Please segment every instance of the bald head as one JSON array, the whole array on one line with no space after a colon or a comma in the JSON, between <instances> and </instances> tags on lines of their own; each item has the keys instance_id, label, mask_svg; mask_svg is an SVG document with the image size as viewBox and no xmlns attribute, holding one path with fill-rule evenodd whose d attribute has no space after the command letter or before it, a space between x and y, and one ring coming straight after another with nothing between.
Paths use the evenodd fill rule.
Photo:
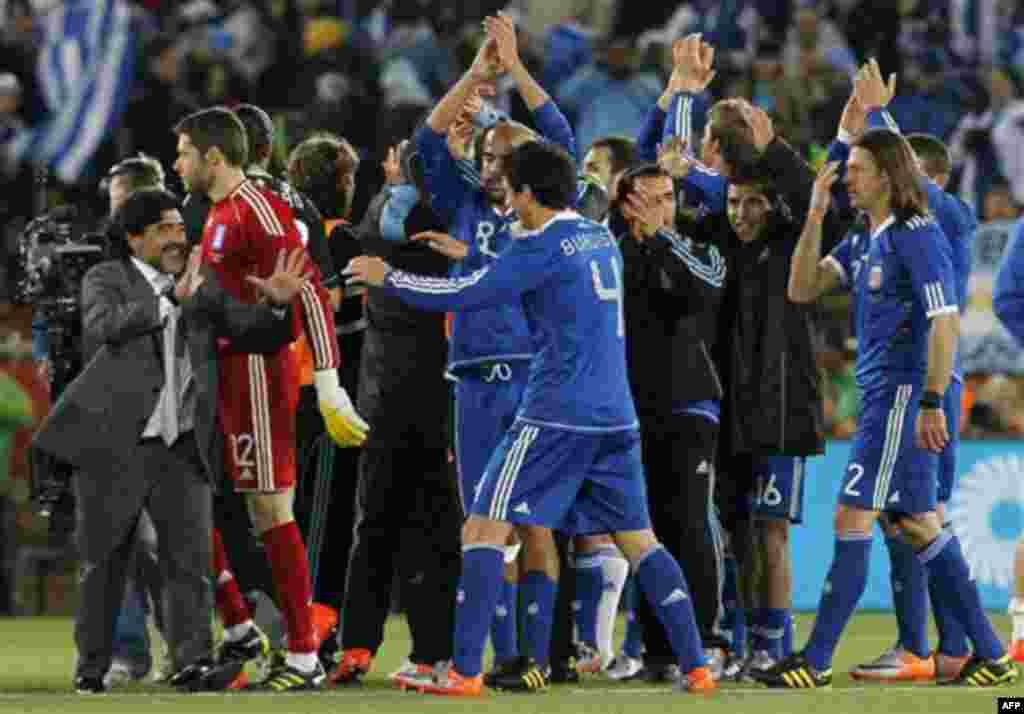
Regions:
<instances>
[{"instance_id":1,"label":"bald head","mask_svg":"<svg viewBox=\"0 0 1024 714\"><path fill-rule=\"evenodd\" d=\"M510 151L530 141L537 140L537 135L531 129L520 123L508 121L498 123L484 135L481 153L481 179L483 187L493 204L504 205L506 199L501 161Z\"/></svg>"}]
</instances>

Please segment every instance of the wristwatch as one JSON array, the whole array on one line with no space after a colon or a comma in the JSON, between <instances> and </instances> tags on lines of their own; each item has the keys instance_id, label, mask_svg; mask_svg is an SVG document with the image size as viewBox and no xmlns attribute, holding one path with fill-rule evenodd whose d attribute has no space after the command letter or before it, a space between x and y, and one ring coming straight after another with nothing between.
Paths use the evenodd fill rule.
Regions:
<instances>
[{"instance_id":1,"label":"wristwatch","mask_svg":"<svg viewBox=\"0 0 1024 714\"><path fill-rule=\"evenodd\" d=\"M925 391L922 396L920 402L920 409L940 409L942 406L942 395L934 391Z\"/></svg>"}]
</instances>

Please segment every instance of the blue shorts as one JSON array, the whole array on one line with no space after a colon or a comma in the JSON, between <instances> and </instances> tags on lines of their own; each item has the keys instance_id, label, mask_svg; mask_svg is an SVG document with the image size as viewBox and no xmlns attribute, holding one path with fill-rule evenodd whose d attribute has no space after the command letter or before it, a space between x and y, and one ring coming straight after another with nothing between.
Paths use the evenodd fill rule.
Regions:
<instances>
[{"instance_id":1,"label":"blue shorts","mask_svg":"<svg viewBox=\"0 0 1024 714\"><path fill-rule=\"evenodd\" d=\"M464 513L469 514L477 486L481 483L486 466L506 433L513 423L525 388L529 369L529 361L492 362L459 371L454 391L455 397L454 431L459 493Z\"/></svg>"},{"instance_id":2,"label":"blue shorts","mask_svg":"<svg viewBox=\"0 0 1024 714\"><path fill-rule=\"evenodd\" d=\"M957 452L960 440L960 432L959 428L963 387L962 383L954 379L945 392L943 404L950 439L938 458L938 472L937 499L938 503L947 503L950 499L955 484L957 471Z\"/></svg>"},{"instance_id":3,"label":"blue shorts","mask_svg":"<svg viewBox=\"0 0 1024 714\"><path fill-rule=\"evenodd\" d=\"M482 485L471 508L472 513L498 521L542 526L575 534L609 533L650 528L645 478L642 464L639 431L635 429L598 433L585 433L537 425L519 420L506 435L487 467Z\"/></svg>"},{"instance_id":4,"label":"blue shorts","mask_svg":"<svg viewBox=\"0 0 1024 714\"><path fill-rule=\"evenodd\" d=\"M763 518L786 520L797 525L802 522L804 483L806 472L806 457L774 456L754 461L754 492L752 496L751 512Z\"/></svg>"},{"instance_id":5,"label":"blue shorts","mask_svg":"<svg viewBox=\"0 0 1024 714\"><path fill-rule=\"evenodd\" d=\"M922 388L915 385L904 385L873 391L864 395L860 417L847 470L842 482L839 499L842 504L864 510L910 513L923 513L935 510L937 494L937 455L915 444L915 425Z\"/></svg>"}]
</instances>

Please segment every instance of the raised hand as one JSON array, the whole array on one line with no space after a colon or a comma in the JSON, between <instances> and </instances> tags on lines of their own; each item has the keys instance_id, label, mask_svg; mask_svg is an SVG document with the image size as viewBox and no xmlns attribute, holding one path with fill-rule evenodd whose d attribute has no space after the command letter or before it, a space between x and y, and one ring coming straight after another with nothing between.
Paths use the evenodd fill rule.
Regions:
<instances>
[{"instance_id":1,"label":"raised hand","mask_svg":"<svg viewBox=\"0 0 1024 714\"><path fill-rule=\"evenodd\" d=\"M303 248L295 248L287 253L283 248L278 254L274 272L265 279L250 275L245 278L247 282L253 285L270 301L279 305L289 304L302 289L310 276L311 272L308 268L307 256Z\"/></svg>"},{"instance_id":2,"label":"raised hand","mask_svg":"<svg viewBox=\"0 0 1024 714\"><path fill-rule=\"evenodd\" d=\"M488 37L493 39L496 44L498 56L503 65L508 71L522 63L519 55L515 24L510 16L500 13L498 15L485 18L484 24Z\"/></svg>"},{"instance_id":3,"label":"raised hand","mask_svg":"<svg viewBox=\"0 0 1024 714\"><path fill-rule=\"evenodd\" d=\"M822 166L815 179L808 213L819 219L823 219L831 204L831 189L838 177L839 162L828 162Z\"/></svg>"},{"instance_id":4,"label":"raised hand","mask_svg":"<svg viewBox=\"0 0 1024 714\"><path fill-rule=\"evenodd\" d=\"M472 122L464 116L460 116L450 127L447 134L447 144L450 152L456 159L466 159L469 155L469 148L475 136L475 128Z\"/></svg>"},{"instance_id":5,"label":"raised hand","mask_svg":"<svg viewBox=\"0 0 1024 714\"><path fill-rule=\"evenodd\" d=\"M411 240L425 243L433 250L454 260L460 260L466 257L468 253L468 247L465 243L446 234L441 232L431 231L427 231L412 235Z\"/></svg>"},{"instance_id":6,"label":"raised hand","mask_svg":"<svg viewBox=\"0 0 1024 714\"><path fill-rule=\"evenodd\" d=\"M657 163L659 167L675 179L682 179L688 174L692 166L692 161L686 156L687 143L682 137L674 136L658 146Z\"/></svg>"},{"instance_id":7,"label":"raised hand","mask_svg":"<svg viewBox=\"0 0 1024 714\"><path fill-rule=\"evenodd\" d=\"M852 137L856 137L863 132L866 126L867 114L857 97L856 92L853 92L848 99L844 108L838 127Z\"/></svg>"},{"instance_id":8,"label":"raised hand","mask_svg":"<svg viewBox=\"0 0 1024 714\"><path fill-rule=\"evenodd\" d=\"M489 34L478 51L470 68L470 75L479 82L490 82L500 76L504 70L498 51L497 43Z\"/></svg>"},{"instance_id":9,"label":"raised hand","mask_svg":"<svg viewBox=\"0 0 1024 714\"><path fill-rule=\"evenodd\" d=\"M684 91L694 93L704 91L717 74L713 67L715 48L702 40L702 35L698 33L689 35L673 43L673 79L676 91Z\"/></svg>"},{"instance_id":10,"label":"raised hand","mask_svg":"<svg viewBox=\"0 0 1024 714\"><path fill-rule=\"evenodd\" d=\"M891 100L895 94L896 82L896 74L890 74L887 82L883 77L877 59L872 59L859 70L854 81L854 92L860 104L866 112L886 106Z\"/></svg>"}]
</instances>

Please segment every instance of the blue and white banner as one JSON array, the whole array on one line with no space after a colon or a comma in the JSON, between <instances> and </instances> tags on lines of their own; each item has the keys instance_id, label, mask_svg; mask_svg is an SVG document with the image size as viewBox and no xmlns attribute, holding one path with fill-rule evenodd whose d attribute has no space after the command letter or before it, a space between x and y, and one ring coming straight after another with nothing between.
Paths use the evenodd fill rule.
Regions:
<instances>
[{"instance_id":1,"label":"blue and white banner","mask_svg":"<svg viewBox=\"0 0 1024 714\"><path fill-rule=\"evenodd\" d=\"M1015 543L1024 533L1024 441L961 442L958 461L958 481L949 506L954 528L960 538L986 608L1004 612L1009 600ZM809 460L805 491L804 524L791 529L793 561L793 603L797 610L813 610L817 608L827 571L832 561L834 538L833 522L838 492L850 453L850 441L830 441L824 456ZM881 532L877 530L871 553L869 582L858 607L864 609L892 609L892 596L889 581L889 558Z\"/></svg>"}]
</instances>

